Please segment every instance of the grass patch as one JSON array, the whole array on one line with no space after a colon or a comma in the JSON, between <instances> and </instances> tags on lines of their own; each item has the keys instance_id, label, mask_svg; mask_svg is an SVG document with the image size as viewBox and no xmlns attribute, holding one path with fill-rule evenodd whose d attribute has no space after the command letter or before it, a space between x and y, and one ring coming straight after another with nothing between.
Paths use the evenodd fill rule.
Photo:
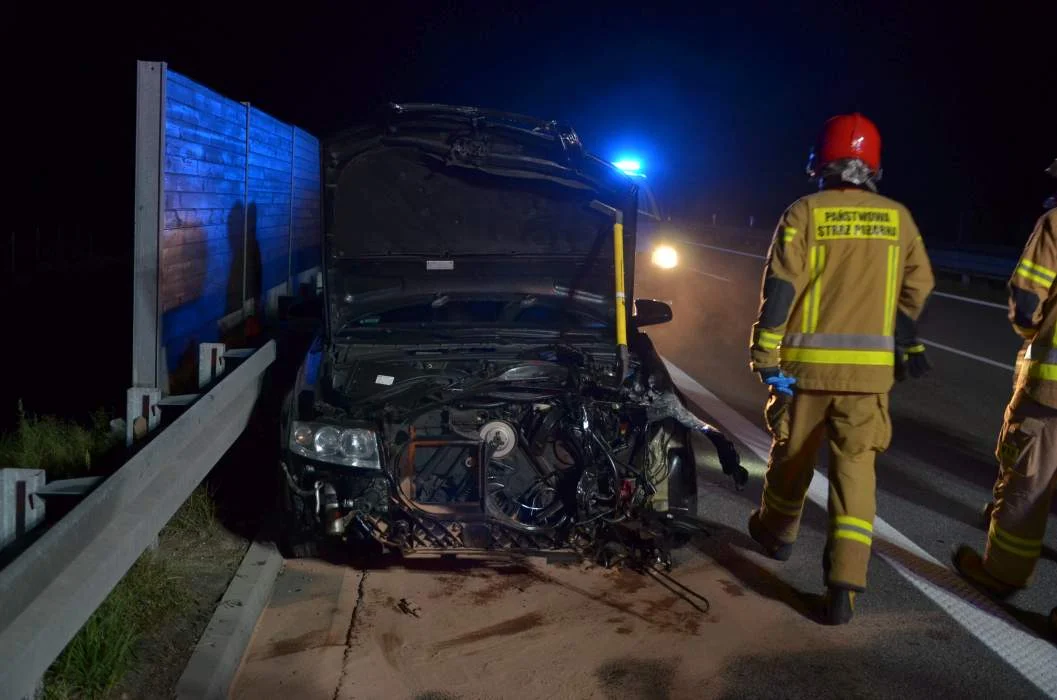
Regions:
<instances>
[{"instance_id":1,"label":"grass patch","mask_svg":"<svg viewBox=\"0 0 1057 700\"><path fill-rule=\"evenodd\" d=\"M103 700L120 694L124 680L150 671L151 659L143 657L158 631L199 605L189 587L183 553L199 549L212 550L222 531L212 493L205 485L197 487L158 536L165 551L145 551L73 638L45 674L43 696L47 700ZM87 425L52 417L27 414L19 401L17 430L0 437L0 465L45 470L49 481L90 475L93 465L103 456L123 442L110 431L110 417L104 410L96 411Z\"/></svg>"},{"instance_id":2,"label":"grass patch","mask_svg":"<svg viewBox=\"0 0 1057 700\"><path fill-rule=\"evenodd\" d=\"M63 700L74 699L93 700L104 697L136 663L136 646L141 636L154 626L163 623L183 606L187 594L171 574L169 565L152 551L145 552L88 620L47 672L44 687L45 700Z\"/></svg>"},{"instance_id":3,"label":"grass patch","mask_svg":"<svg viewBox=\"0 0 1057 700\"><path fill-rule=\"evenodd\" d=\"M140 661L139 646L144 637L182 612L192 601L186 586L168 559L151 550L142 555L76 635L45 675L44 700L98 700L106 697ZM199 486L162 530L159 538L202 541L218 533L220 529L211 495L205 486Z\"/></svg>"},{"instance_id":4,"label":"grass patch","mask_svg":"<svg viewBox=\"0 0 1057 700\"><path fill-rule=\"evenodd\" d=\"M196 488L188 499L176 513L163 530L160 537L178 537L188 540L198 540L210 537L217 533L219 525L215 503L212 492L203 484Z\"/></svg>"},{"instance_id":5,"label":"grass patch","mask_svg":"<svg viewBox=\"0 0 1057 700\"><path fill-rule=\"evenodd\" d=\"M94 461L116 446L118 441L112 434L109 426L110 418L104 410L98 410L92 415L91 426L86 426L49 416L36 416L25 412L20 400L18 408L18 427L13 433L0 437L0 464L16 468L45 469L49 481L88 475Z\"/></svg>"}]
</instances>

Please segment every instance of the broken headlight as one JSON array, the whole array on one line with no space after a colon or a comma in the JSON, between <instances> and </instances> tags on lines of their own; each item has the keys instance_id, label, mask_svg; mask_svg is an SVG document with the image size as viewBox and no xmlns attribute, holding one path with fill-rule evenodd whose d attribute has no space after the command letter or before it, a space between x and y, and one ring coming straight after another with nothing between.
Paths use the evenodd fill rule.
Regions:
<instances>
[{"instance_id":1,"label":"broken headlight","mask_svg":"<svg viewBox=\"0 0 1057 700\"><path fill-rule=\"evenodd\" d=\"M305 422L293 422L289 448L294 454L311 459L346 466L380 470L381 466L376 435L373 431L359 428L345 428L328 424Z\"/></svg>"}]
</instances>

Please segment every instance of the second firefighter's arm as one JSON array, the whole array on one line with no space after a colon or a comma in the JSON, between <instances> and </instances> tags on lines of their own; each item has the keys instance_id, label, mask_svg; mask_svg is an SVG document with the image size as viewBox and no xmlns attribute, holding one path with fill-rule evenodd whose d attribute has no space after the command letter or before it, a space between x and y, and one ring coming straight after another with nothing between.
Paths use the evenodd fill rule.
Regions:
<instances>
[{"instance_id":1,"label":"second firefighter's arm","mask_svg":"<svg viewBox=\"0 0 1057 700\"><path fill-rule=\"evenodd\" d=\"M899 295L896 323L896 332L897 344L905 345L916 341L916 324L923 311L927 301L935 286L935 277L924 242L913 220L908 214L908 220L910 239L904 259L903 280Z\"/></svg>"},{"instance_id":2,"label":"second firefighter's arm","mask_svg":"<svg viewBox=\"0 0 1057 700\"><path fill-rule=\"evenodd\" d=\"M1042 320L1043 304L1054 291L1057 277L1057 233L1054 214L1039 219L1031 236L1023 251L1009 284L1009 318L1014 330L1027 341L1032 341Z\"/></svg>"},{"instance_id":3,"label":"second firefighter's arm","mask_svg":"<svg viewBox=\"0 0 1057 700\"><path fill-rule=\"evenodd\" d=\"M757 322L753 325L750 350L752 371L757 371L777 368L779 364L778 349L784 335L791 310L804 288L807 274L806 256L809 219L809 206L802 200L790 206L785 212L778 223L769 252L767 264L763 275L760 306Z\"/></svg>"}]
</instances>

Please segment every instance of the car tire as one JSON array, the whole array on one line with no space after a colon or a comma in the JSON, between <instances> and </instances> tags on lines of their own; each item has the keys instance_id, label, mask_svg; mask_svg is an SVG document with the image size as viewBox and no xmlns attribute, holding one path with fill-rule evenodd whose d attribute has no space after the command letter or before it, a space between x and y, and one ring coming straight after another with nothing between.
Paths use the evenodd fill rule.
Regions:
<instances>
[{"instance_id":1,"label":"car tire","mask_svg":"<svg viewBox=\"0 0 1057 700\"><path fill-rule=\"evenodd\" d=\"M317 539L295 538L285 534L281 539L280 552L285 559L300 559L317 558L321 555L322 551L321 543Z\"/></svg>"},{"instance_id":2,"label":"car tire","mask_svg":"<svg viewBox=\"0 0 1057 700\"><path fill-rule=\"evenodd\" d=\"M280 469L280 484L279 488L280 498L278 518L278 543L280 552L286 559L299 559L320 557L323 553L323 543L321 537L307 529L303 523L300 510L293 494Z\"/></svg>"}]
</instances>

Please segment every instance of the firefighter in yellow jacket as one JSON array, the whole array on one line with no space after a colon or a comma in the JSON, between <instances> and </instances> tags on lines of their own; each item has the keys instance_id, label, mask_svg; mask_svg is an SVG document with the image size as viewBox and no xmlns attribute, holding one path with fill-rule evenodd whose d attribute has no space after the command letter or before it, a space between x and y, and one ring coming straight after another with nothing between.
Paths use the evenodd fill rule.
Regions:
<instances>
[{"instance_id":1,"label":"firefighter in yellow jacket","mask_svg":"<svg viewBox=\"0 0 1057 700\"><path fill-rule=\"evenodd\" d=\"M996 451L999 469L992 502L986 510L988 525L987 543L983 557L966 544L954 552L953 563L964 576L995 595L1004 596L1029 585L1042 550L1047 520L1057 482L1057 197L1056 193L1046 204L1048 211L1040 217L1022 253L1009 284L1009 318L1013 328L1026 342L1019 354L1013 395L1007 408ZM1056 159L1046 172L1057 178ZM1051 615L1051 624L1057 626L1056 608Z\"/></svg>"},{"instance_id":2,"label":"firefighter in yellow jacket","mask_svg":"<svg viewBox=\"0 0 1057 700\"><path fill-rule=\"evenodd\" d=\"M916 338L916 322L935 283L932 268L914 220L905 205L875 193L880 174L880 136L874 124L858 113L831 118L826 124L807 170L819 182L820 191L797 200L785 211L777 227L763 278L760 312L751 336L751 367L772 390L764 414L773 439L760 508L753 512L748 525L750 534L771 557L784 561L790 556L819 450L825 441L829 450L829 535L823 559L827 588L825 616L829 624L845 624L852 618L855 593L865 591L876 504L874 463L876 454L887 449L892 435L887 397L897 377L920 376L930 368L923 347Z\"/></svg>"}]
</instances>

